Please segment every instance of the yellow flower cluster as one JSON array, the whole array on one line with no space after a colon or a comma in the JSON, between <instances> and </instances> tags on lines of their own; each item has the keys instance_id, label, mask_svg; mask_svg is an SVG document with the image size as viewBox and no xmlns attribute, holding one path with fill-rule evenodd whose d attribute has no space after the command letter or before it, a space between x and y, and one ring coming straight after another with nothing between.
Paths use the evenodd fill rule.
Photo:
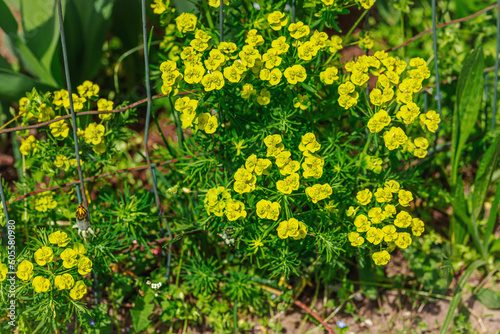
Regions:
<instances>
[{"instance_id":1,"label":"yellow flower cluster","mask_svg":"<svg viewBox=\"0 0 500 334\"><path fill-rule=\"evenodd\" d=\"M20 151L22 155L28 156L32 154L35 154L37 150L37 146L39 142L33 135L28 136L30 137L25 138L22 142L20 147Z\"/></svg>"},{"instance_id":2,"label":"yellow flower cluster","mask_svg":"<svg viewBox=\"0 0 500 334\"><path fill-rule=\"evenodd\" d=\"M196 111L198 104L198 100L191 99L188 97L183 97L176 100L174 107L176 110L180 112L180 119L182 123L182 128L184 129L193 127L193 124L197 124L198 129L205 131L208 135L214 133L217 128L218 124L217 117L212 115L209 113L203 113L197 116Z\"/></svg>"},{"instance_id":3,"label":"yellow flower cluster","mask_svg":"<svg viewBox=\"0 0 500 334\"><path fill-rule=\"evenodd\" d=\"M3 263L0 263L0 282L4 281L7 277L8 269L7 265Z\"/></svg>"},{"instance_id":4,"label":"yellow flower cluster","mask_svg":"<svg viewBox=\"0 0 500 334\"><path fill-rule=\"evenodd\" d=\"M384 187L379 187L373 194L369 189L365 189L358 192L356 197L358 202L363 207L364 213L358 214L354 220L355 231L349 233L348 238L352 246L358 247L364 244L365 240L374 245L378 245L385 242L389 250L393 250L396 246L400 248L407 248L412 242L412 236L420 236L424 231L424 225L423 221L417 218L412 218L408 212L404 211L397 212L396 205L404 207L408 207L413 199L412 192L402 189L397 181L391 180L385 182ZM372 257L376 265L386 265L390 259L390 254L385 250L383 251L374 253ZM359 208L350 207L347 212L347 216L352 216L356 214ZM374 197L379 206L372 206L368 209L370 203ZM395 199L397 194L397 204L391 204ZM364 238L360 233L365 233Z\"/></svg>"},{"instance_id":5,"label":"yellow flower cluster","mask_svg":"<svg viewBox=\"0 0 500 334\"><path fill-rule=\"evenodd\" d=\"M195 30L197 23L197 18L194 14L183 12L180 16L175 19L178 30L182 33L190 32Z\"/></svg>"},{"instance_id":6,"label":"yellow flower cluster","mask_svg":"<svg viewBox=\"0 0 500 334\"><path fill-rule=\"evenodd\" d=\"M36 197L34 206L36 211L42 212L46 212L57 207L57 203L58 202L53 199L53 194L50 192L48 192Z\"/></svg>"},{"instance_id":7,"label":"yellow flower cluster","mask_svg":"<svg viewBox=\"0 0 500 334\"><path fill-rule=\"evenodd\" d=\"M55 275L53 285L59 290L70 290L70 297L75 300L79 300L86 294L87 290L85 284L81 281L76 282L73 276L68 273L66 269L78 268L78 274L82 275L86 275L92 271L92 262L88 257L84 256L86 252L84 245L80 243L76 243L72 248L66 248L60 253L60 257L63 261L62 266L66 272L61 275ZM51 280L41 276L34 276L35 272L33 263L28 260L24 260L19 264L16 276L23 281L30 281L33 277L32 284L33 288L36 293L42 293L52 290ZM43 246L34 252L34 259L38 266L46 266L54 260L54 251L51 247ZM57 231L48 236L49 243L56 244L60 248L67 246L71 240L70 240L65 232ZM0 282L2 279L3 270L0 270ZM56 270L58 269L48 266L49 270Z\"/></svg>"},{"instance_id":8,"label":"yellow flower cluster","mask_svg":"<svg viewBox=\"0 0 500 334\"><path fill-rule=\"evenodd\" d=\"M307 234L308 229L306 225L302 222L294 218L290 218L289 220L285 220L280 222L277 228L277 233L279 238L284 239L291 237L295 240L304 239Z\"/></svg>"},{"instance_id":9,"label":"yellow flower cluster","mask_svg":"<svg viewBox=\"0 0 500 334\"><path fill-rule=\"evenodd\" d=\"M89 124L87 128L85 129L84 134L85 142L89 144L93 145L93 151L99 155L105 152L106 148L105 143L103 137L105 133L105 128L103 124L98 124L94 122L94 123Z\"/></svg>"},{"instance_id":10,"label":"yellow flower cluster","mask_svg":"<svg viewBox=\"0 0 500 334\"><path fill-rule=\"evenodd\" d=\"M327 183L323 185L319 184L316 184L310 187L306 188L305 193L310 197L314 204L321 200L328 198L332 194L332 190L331 186Z\"/></svg>"},{"instance_id":11,"label":"yellow flower cluster","mask_svg":"<svg viewBox=\"0 0 500 334\"><path fill-rule=\"evenodd\" d=\"M279 217L280 212L281 208L280 204L277 202L273 202L262 199L257 203L256 208L256 212L259 218L264 219L270 219L276 221Z\"/></svg>"},{"instance_id":12,"label":"yellow flower cluster","mask_svg":"<svg viewBox=\"0 0 500 334\"><path fill-rule=\"evenodd\" d=\"M176 94L178 90L176 87L178 82L182 79L183 75L182 75L177 68L177 64L174 61L168 60L163 62L160 66L160 70L162 73L161 77L163 81L163 84L161 88L162 93L166 95L173 93L172 95Z\"/></svg>"},{"instance_id":13,"label":"yellow flower cluster","mask_svg":"<svg viewBox=\"0 0 500 334\"><path fill-rule=\"evenodd\" d=\"M232 199L231 195L229 190L222 186L218 186L213 188L209 189L204 200L204 205L208 215L215 214L217 217L221 217L225 214L228 220L232 221L236 220L240 218L245 218L247 215L244 204L240 201Z\"/></svg>"}]
</instances>

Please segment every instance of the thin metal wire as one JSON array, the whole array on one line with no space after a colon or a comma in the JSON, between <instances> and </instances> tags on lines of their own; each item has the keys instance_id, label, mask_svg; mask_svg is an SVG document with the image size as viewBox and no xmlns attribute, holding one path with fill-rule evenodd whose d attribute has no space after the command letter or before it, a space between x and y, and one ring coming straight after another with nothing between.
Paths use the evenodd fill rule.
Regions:
<instances>
[{"instance_id":1,"label":"thin metal wire","mask_svg":"<svg viewBox=\"0 0 500 334\"><path fill-rule=\"evenodd\" d=\"M85 206L89 209L87 200L85 195L84 186L83 174L82 174L77 135L77 129L76 118L74 110L72 94L72 90L69 69L64 30L63 18L62 13L61 0L57 1L59 19L60 27L60 35L62 48L63 58L67 88L70 105L70 109L72 122L73 132L74 145L76 157L77 167L80 183L80 189L77 188L77 195L79 204L82 204L82 198ZM80 195L80 190L83 192ZM90 220L90 213L89 215L89 222Z\"/></svg>"},{"instance_id":2,"label":"thin metal wire","mask_svg":"<svg viewBox=\"0 0 500 334\"><path fill-rule=\"evenodd\" d=\"M435 68L436 84L436 88L437 94L436 92L435 98L437 101L439 117L442 118L441 101L440 83L439 78L438 54L437 51L437 34L436 23L437 25L436 18L436 0L432 0L432 30L434 58ZM436 132L434 144L434 149L436 149L437 140L439 135L440 127L440 123Z\"/></svg>"},{"instance_id":3,"label":"thin metal wire","mask_svg":"<svg viewBox=\"0 0 500 334\"><path fill-rule=\"evenodd\" d=\"M497 12L497 23L496 46L495 69L494 85L493 100L492 111L491 130L494 130L496 123L497 100L498 86L498 75L499 65L500 43L500 0L497 0L498 9Z\"/></svg>"},{"instance_id":4,"label":"thin metal wire","mask_svg":"<svg viewBox=\"0 0 500 334\"><path fill-rule=\"evenodd\" d=\"M296 0L292 0L292 22L295 23L296 21Z\"/></svg>"},{"instance_id":5,"label":"thin metal wire","mask_svg":"<svg viewBox=\"0 0 500 334\"><path fill-rule=\"evenodd\" d=\"M426 91L423 91L424 108L424 112L427 113L428 107L428 95Z\"/></svg>"},{"instance_id":6,"label":"thin metal wire","mask_svg":"<svg viewBox=\"0 0 500 334\"><path fill-rule=\"evenodd\" d=\"M365 19L365 32L369 32L369 27L370 29L369 23L369 19L370 11L368 8L367 13ZM370 90L369 85L370 87L370 81L369 79L367 85L366 89L366 93L368 100L369 98ZM367 57L369 54L369 50L367 50L366 53Z\"/></svg>"},{"instance_id":7,"label":"thin metal wire","mask_svg":"<svg viewBox=\"0 0 500 334\"><path fill-rule=\"evenodd\" d=\"M146 7L145 0L142 0L142 24L143 40L144 52L145 74L145 82L146 86L148 103L147 104L147 109L145 127L144 144L146 160L151 176L154 195L155 197L155 203L158 209L158 215L164 218L160 218L164 223L169 237L172 238L172 233L168 221L164 217L161 206L157 187L155 171L151 163L148 147L149 128L151 116L152 104L152 98L150 80L149 64L148 45L148 38L146 22ZM171 259L171 245L169 245L169 249L167 257L167 268L165 276L168 283L170 273Z\"/></svg>"},{"instance_id":8,"label":"thin metal wire","mask_svg":"<svg viewBox=\"0 0 500 334\"><path fill-rule=\"evenodd\" d=\"M91 223L90 210L85 192L84 181L80 160L77 133L76 117L73 104L72 91L68 61L65 38L61 2L61 0L57 1L60 29L60 34L64 64L67 89L69 97L71 117L72 121L74 145L80 184L76 186L76 191L79 205L82 205L82 199L83 197L83 202L88 211L87 216L88 214L89 223ZM99 305L98 288L98 278L96 272L92 270L93 282L93 290L95 305Z\"/></svg>"},{"instance_id":9,"label":"thin metal wire","mask_svg":"<svg viewBox=\"0 0 500 334\"><path fill-rule=\"evenodd\" d=\"M0 177L0 195L3 207L3 209L5 217L5 224L2 229L3 238L5 247L7 248L8 244L7 232L7 228L6 228L8 221L9 223L9 218L8 214L7 205L3 188L2 181L3 178Z\"/></svg>"}]
</instances>

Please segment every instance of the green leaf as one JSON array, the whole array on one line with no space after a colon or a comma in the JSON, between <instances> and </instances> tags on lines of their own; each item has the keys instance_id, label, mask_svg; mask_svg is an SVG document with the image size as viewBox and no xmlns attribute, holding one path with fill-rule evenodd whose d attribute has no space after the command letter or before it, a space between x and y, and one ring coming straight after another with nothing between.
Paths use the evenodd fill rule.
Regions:
<instances>
[{"instance_id":1,"label":"green leaf","mask_svg":"<svg viewBox=\"0 0 500 334\"><path fill-rule=\"evenodd\" d=\"M482 159L477 172L474 185L474 190L472 196L472 216L473 220L477 221L485 200L488 189L490 185L493 173L496 169L500 152L500 135L498 135L486 152Z\"/></svg>"},{"instance_id":2,"label":"green leaf","mask_svg":"<svg viewBox=\"0 0 500 334\"><path fill-rule=\"evenodd\" d=\"M472 274L477 268L486 264L487 263L481 260L477 260L472 263L468 267L460 279L458 285L456 289L453 297L450 303L448 311L444 321L441 327L440 334L444 334L448 333L448 329L450 324L453 319L455 310L456 310L461 300L463 289Z\"/></svg>"},{"instance_id":3,"label":"green leaf","mask_svg":"<svg viewBox=\"0 0 500 334\"><path fill-rule=\"evenodd\" d=\"M451 218L451 234L452 252L455 256L455 245L464 243L464 240L467 234L467 224L464 220L464 218L467 222L468 216L466 211L467 207L467 203L464 194L463 182L460 178L453 191L452 205L454 209L453 214ZM463 215L462 219L459 218ZM459 211L463 211L459 214Z\"/></svg>"},{"instance_id":4,"label":"green leaf","mask_svg":"<svg viewBox=\"0 0 500 334\"><path fill-rule=\"evenodd\" d=\"M481 105L482 93L484 88L483 83L484 77L483 73L484 67L484 56L482 48L478 48L468 55L464 62L464 64L458 79L457 88L457 100L453 117L452 141L453 153L451 175L451 184L453 188L456 184L458 175L458 168L462 153L466 142L475 127Z\"/></svg>"},{"instance_id":5,"label":"green leaf","mask_svg":"<svg viewBox=\"0 0 500 334\"><path fill-rule=\"evenodd\" d=\"M16 35L18 30L18 25L16 20L6 3L2 0L0 0L0 28L4 31L6 35Z\"/></svg>"},{"instance_id":6,"label":"green leaf","mask_svg":"<svg viewBox=\"0 0 500 334\"><path fill-rule=\"evenodd\" d=\"M499 203L500 203L500 185L497 185L497 188L491 209L489 215L485 229L484 236L485 243L489 243L489 240L494 228L497 216Z\"/></svg>"},{"instance_id":7,"label":"green leaf","mask_svg":"<svg viewBox=\"0 0 500 334\"><path fill-rule=\"evenodd\" d=\"M372 283L376 282L374 273L373 262L369 255L365 257L364 265L359 267L359 273L360 281ZM362 290L365 295L371 300L376 300L378 295L377 287L369 284L361 285Z\"/></svg>"},{"instance_id":8,"label":"green leaf","mask_svg":"<svg viewBox=\"0 0 500 334\"><path fill-rule=\"evenodd\" d=\"M47 85L32 78L23 74L13 72L9 70L1 69L0 67L0 99L10 101L14 101L18 100L25 95L26 92L31 91L34 87L40 90L50 90L51 86Z\"/></svg>"},{"instance_id":9,"label":"green leaf","mask_svg":"<svg viewBox=\"0 0 500 334\"><path fill-rule=\"evenodd\" d=\"M54 64L54 69L60 69L58 55L56 51L59 44L60 26L56 4L56 0L21 0L21 16L23 28L23 34L25 42L28 47L44 67L50 71ZM66 2L62 1L62 8L64 12ZM60 79L61 73L57 73Z\"/></svg>"},{"instance_id":10,"label":"green leaf","mask_svg":"<svg viewBox=\"0 0 500 334\"><path fill-rule=\"evenodd\" d=\"M475 295L478 301L489 309L500 309L500 298L499 293L487 288L481 288Z\"/></svg>"},{"instance_id":11,"label":"green leaf","mask_svg":"<svg viewBox=\"0 0 500 334\"><path fill-rule=\"evenodd\" d=\"M149 317L153 312L155 304L150 302L154 299L154 292L149 291L143 296L137 295L134 308L130 311L131 313L132 321L135 331L139 332L149 327L151 323Z\"/></svg>"}]
</instances>

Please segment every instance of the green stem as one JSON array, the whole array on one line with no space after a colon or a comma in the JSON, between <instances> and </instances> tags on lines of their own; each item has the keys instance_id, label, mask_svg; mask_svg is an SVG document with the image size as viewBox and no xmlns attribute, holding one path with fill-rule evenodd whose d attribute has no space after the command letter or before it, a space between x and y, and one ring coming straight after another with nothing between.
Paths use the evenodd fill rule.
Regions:
<instances>
[{"instance_id":1,"label":"green stem","mask_svg":"<svg viewBox=\"0 0 500 334\"><path fill-rule=\"evenodd\" d=\"M212 30L214 29L214 25L213 20L210 13L209 9L207 5L207 1L205 0L202 1L203 8L205 12L210 29Z\"/></svg>"},{"instance_id":2,"label":"green stem","mask_svg":"<svg viewBox=\"0 0 500 334\"><path fill-rule=\"evenodd\" d=\"M233 313L234 329L234 333L237 334L238 332L238 324L237 319L238 321L237 310L237 299L235 299L234 302Z\"/></svg>"},{"instance_id":3,"label":"green stem","mask_svg":"<svg viewBox=\"0 0 500 334\"><path fill-rule=\"evenodd\" d=\"M354 24L348 32L344 37L344 45L348 38L357 26L361 21L366 14L367 14L368 10L365 10L362 14Z\"/></svg>"}]
</instances>

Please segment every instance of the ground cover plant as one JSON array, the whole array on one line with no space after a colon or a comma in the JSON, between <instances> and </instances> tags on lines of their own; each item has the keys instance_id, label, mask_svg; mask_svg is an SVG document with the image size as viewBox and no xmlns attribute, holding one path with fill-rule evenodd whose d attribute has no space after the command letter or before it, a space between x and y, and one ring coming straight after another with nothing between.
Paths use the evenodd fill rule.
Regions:
<instances>
[{"instance_id":1,"label":"ground cover plant","mask_svg":"<svg viewBox=\"0 0 500 334\"><path fill-rule=\"evenodd\" d=\"M208 0L181 2L158 0L127 4L145 25L131 25L137 34L119 32L111 20L122 12L113 1L97 2L92 10L50 0L54 12L44 14L39 26L32 23L25 1L0 1L2 27L12 56L1 73L18 84L0 87L4 118L0 133L8 162L1 182L3 241L0 269L1 330L25 333L142 333L247 333L450 332L463 333L500 331L498 324L486 325L486 316L477 314L470 302L475 301L491 313L500 308L498 281L500 241L496 227L500 197L498 163L500 136L496 123L498 72L498 5L479 2L464 7L462 1L412 3L407 1L333 0L284 1ZM110 33L105 39L91 40L101 48L73 75L79 24L98 16L95 26ZM397 321L397 307L410 309L411 313L444 302L443 316L435 324L424 317ZM28 29L54 44L45 49L34 42ZM389 321L384 310L393 292L397 295ZM22 33L18 33L17 13L21 13ZM80 17L73 27L67 17ZM137 70L138 58L146 70ZM381 325L372 323L378 313Z\"/></svg>"}]
</instances>

